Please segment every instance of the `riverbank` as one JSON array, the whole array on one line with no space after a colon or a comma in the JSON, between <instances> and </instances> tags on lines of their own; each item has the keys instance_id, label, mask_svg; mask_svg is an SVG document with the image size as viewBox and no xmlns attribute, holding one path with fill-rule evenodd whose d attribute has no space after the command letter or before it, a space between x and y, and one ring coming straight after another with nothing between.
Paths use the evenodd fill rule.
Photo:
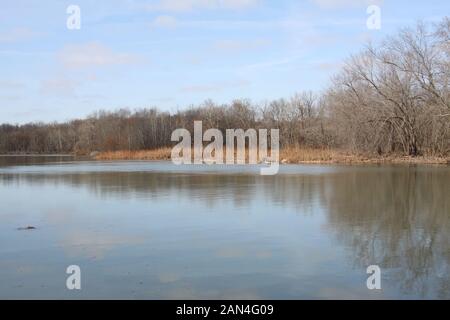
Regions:
<instances>
[{"instance_id":1,"label":"riverbank","mask_svg":"<svg viewBox=\"0 0 450 320\"><path fill-rule=\"evenodd\" d=\"M35 154L19 153L17 154L0 154L0 157L72 157L75 155L71 154Z\"/></svg>"},{"instance_id":2,"label":"riverbank","mask_svg":"<svg viewBox=\"0 0 450 320\"><path fill-rule=\"evenodd\" d=\"M320 149L308 148L293 147L289 148L284 148L280 150L280 162L286 164L299 164L304 163L327 164L347 164L382 163L415 164L450 164L450 157L445 157L423 156L414 157L399 155L391 155L381 156L358 154L343 150L333 149ZM132 151L118 151L102 152L96 155L93 159L100 160L145 160L162 161L171 159L171 148L159 148L161 149Z\"/></svg>"}]
</instances>

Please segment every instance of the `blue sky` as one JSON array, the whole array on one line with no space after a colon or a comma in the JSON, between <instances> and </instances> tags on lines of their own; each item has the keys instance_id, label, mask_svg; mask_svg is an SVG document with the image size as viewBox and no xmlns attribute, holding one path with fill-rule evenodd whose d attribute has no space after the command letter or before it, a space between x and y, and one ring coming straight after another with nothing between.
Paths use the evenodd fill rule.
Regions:
<instances>
[{"instance_id":1,"label":"blue sky","mask_svg":"<svg viewBox=\"0 0 450 320\"><path fill-rule=\"evenodd\" d=\"M321 90L327 87L330 76L337 71L345 58L361 49L369 40L377 41L403 27L412 26L417 20L437 22L450 12L450 2L446 0L410 1L402 0L278 0L69 0L0 0L0 122L23 123L31 121L61 121L85 116L99 109L113 110L125 107L132 109L156 106L163 110L175 111L210 98L219 103L225 103L237 98L248 98L255 102L290 96L302 90ZM369 30L365 24L369 16L366 11L371 3L381 7L381 30ZM65 24L69 15L65 10L72 4L81 7L81 30L69 30Z\"/></svg>"}]
</instances>

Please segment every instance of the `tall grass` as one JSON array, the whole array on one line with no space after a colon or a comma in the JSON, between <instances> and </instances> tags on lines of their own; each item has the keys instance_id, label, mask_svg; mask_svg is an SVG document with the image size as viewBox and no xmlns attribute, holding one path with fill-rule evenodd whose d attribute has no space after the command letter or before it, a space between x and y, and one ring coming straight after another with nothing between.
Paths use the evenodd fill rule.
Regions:
<instances>
[{"instance_id":1,"label":"tall grass","mask_svg":"<svg viewBox=\"0 0 450 320\"><path fill-rule=\"evenodd\" d=\"M360 154L344 150L324 148L292 147L281 148L279 159L281 163L337 163L349 164L354 163L417 163L440 164L450 164L450 159L439 157L415 157L396 155L383 156L366 154ZM94 157L97 160L151 160L156 161L171 160L171 148L168 147L151 150L127 151L116 151L102 152ZM224 163L226 160L226 150L224 150ZM248 149L246 152L246 160L248 163Z\"/></svg>"},{"instance_id":2,"label":"tall grass","mask_svg":"<svg viewBox=\"0 0 450 320\"><path fill-rule=\"evenodd\" d=\"M102 152L95 156L95 160L171 160L171 148L159 148L157 149L149 150L127 151L114 151Z\"/></svg>"}]
</instances>

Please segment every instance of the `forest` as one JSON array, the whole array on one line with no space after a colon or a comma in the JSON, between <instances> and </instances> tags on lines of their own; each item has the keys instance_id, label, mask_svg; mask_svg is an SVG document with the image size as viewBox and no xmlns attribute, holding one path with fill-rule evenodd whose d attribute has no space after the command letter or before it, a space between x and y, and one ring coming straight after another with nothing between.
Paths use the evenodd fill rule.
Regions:
<instances>
[{"instance_id":1,"label":"forest","mask_svg":"<svg viewBox=\"0 0 450 320\"><path fill-rule=\"evenodd\" d=\"M331 80L328 88L320 92L301 91L289 98L257 103L244 99L238 99L226 104L218 104L211 100L174 113L164 112L156 107L136 110L98 111L85 118L62 123L32 123L20 125L0 124L0 153L5 154L88 154L93 151L146 150L174 146L170 135L175 129L184 128L193 131L194 120L203 120L203 129L214 128L222 130L237 128L253 128L280 129L280 147L298 146L347 150L353 152L382 155L393 154L413 156L427 155L447 157L450 153L450 96L449 91L450 69L450 18L435 24L418 23L415 27L403 29L376 45L368 44L364 49L348 58L343 66Z\"/></svg>"}]
</instances>

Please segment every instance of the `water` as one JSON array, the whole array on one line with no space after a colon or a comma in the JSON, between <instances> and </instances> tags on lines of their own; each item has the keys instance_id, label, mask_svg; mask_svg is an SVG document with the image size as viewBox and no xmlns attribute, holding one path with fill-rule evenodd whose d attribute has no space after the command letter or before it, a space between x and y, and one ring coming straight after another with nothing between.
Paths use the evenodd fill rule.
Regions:
<instances>
[{"instance_id":1,"label":"water","mask_svg":"<svg viewBox=\"0 0 450 320\"><path fill-rule=\"evenodd\" d=\"M38 298L89 299L93 298L154 299L351 299L355 298L380 299L446 299L450 297L450 166L369 166L293 165L283 166L277 177L259 176L257 167L229 167L177 166L163 162L92 162L63 157L38 158L0 157L0 298ZM66 288L66 268L70 265L79 265L82 273L82 289L71 291ZM366 268L370 265L380 265L382 290L368 290ZM37 230L17 230L27 226L35 226Z\"/></svg>"}]
</instances>

